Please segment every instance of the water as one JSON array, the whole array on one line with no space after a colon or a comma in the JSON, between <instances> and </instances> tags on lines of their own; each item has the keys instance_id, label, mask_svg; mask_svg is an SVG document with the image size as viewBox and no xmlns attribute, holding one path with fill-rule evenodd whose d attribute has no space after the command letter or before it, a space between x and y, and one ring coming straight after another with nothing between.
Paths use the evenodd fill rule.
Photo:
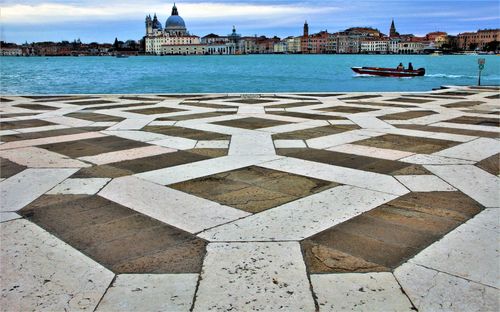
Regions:
<instances>
[{"instance_id":1,"label":"water","mask_svg":"<svg viewBox=\"0 0 500 312\"><path fill-rule=\"evenodd\" d=\"M103 57L0 57L0 94L61 94L84 93L176 93L221 92L317 92L356 91L427 91L445 85L471 85L477 83L477 58L482 57L486 58L486 66L482 76L482 84L500 85L500 56L442 56L412 55L247 55L245 56L178 56L158 57L146 56L125 58ZM406 65L411 61L415 68L425 67L427 72L426 77L404 78L364 77L355 75L349 68L355 66L368 66L395 67L401 62Z\"/></svg>"}]
</instances>

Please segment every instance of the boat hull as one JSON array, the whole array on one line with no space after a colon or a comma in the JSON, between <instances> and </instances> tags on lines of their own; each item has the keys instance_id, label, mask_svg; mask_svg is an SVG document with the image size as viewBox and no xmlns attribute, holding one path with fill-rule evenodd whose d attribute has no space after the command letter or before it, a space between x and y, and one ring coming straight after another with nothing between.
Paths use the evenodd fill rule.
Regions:
<instances>
[{"instance_id":1,"label":"boat hull","mask_svg":"<svg viewBox=\"0 0 500 312\"><path fill-rule=\"evenodd\" d=\"M353 67L352 70L358 74L367 75L379 76L386 77L410 77L425 76L425 68L420 68L416 70L399 70L391 68L366 67Z\"/></svg>"}]
</instances>

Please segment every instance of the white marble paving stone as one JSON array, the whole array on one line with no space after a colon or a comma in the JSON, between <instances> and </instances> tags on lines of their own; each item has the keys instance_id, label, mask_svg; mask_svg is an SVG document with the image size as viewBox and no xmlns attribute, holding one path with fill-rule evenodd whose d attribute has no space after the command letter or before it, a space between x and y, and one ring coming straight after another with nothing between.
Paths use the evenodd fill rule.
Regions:
<instances>
[{"instance_id":1,"label":"white marble paving stone","mask_svg":"<svg viewBox=\"0 0 500 312\"><path fill-rule=\"evenodd\" d=\"M160 140L154 141L149 141L148 143L160 146L162 146L174 149L181 150L185 150L194 148L196 145L197 141L195 140L184 138L169 136L164 136L164 138Z\"/></svg>"},{"instance_id":2,"label":"white marble paving stone","mask_svg":"<svg viewBox=\"0 0 500 312\"><path fill-rule=\"evenodd\" d=\"M408 296L419 311L441 311L445 312L454 311L459 312L466 311L470 312L499 311L499 303L498 299L500 294L498 289L490 287L451 275L410 263L406 263L395 270L394 275Z\"/></svg>"},{"instance_id":3,"label":"white marble paving stone","mask_svg":"<svg viewBox=\"0 0 500 312\"><path fill-rule=\"evenodd\" d=\"M474 161L459 159L445 157L434 155L417 154L411 156L400 159L400 161L414 164L427 165L472 165L476 163Z\"/></svg>"},{"instance_id":4,"label":"white marble paving stone","mask_svg":"<svg viewBox=\"0 0 500 312\"><path fill-rule=\"evenodd\" d=\"M50 137L35 139L23 140L8 142L4 144L0 145L0 150L4 150L9 149L25 147L49 144L82 140L96 138L104 137L107 135L97 132L88 132L84 133Z\"/></svg>"},{"instance_id":5,"label":"white marble paving stone","mask_svg":"<svg viewBox=\"0 0 500 312\"><path fill-rule=\"evenodd\" d=\"M416 264L471 280L478 283L498 288L500 287L500 252L497 247L500 246L500 237L497 232L479 227L475 227L467 223L460 226L448 234L442 239L423 250L409 261Z\"/></svg>"},{"instance_id":6,"label":"white marble paving stone","mask_svg":"<svg viewBox=\"0 0 500 312\"><path fill-rule=\"evenodd\" d=\"M500 207L500 181L499 177L490 174L475 166L467 165L445 165L441 166L437 165L426 165L425 168L478 202L486 207Z\"/></svg>"},{"instance_id":7,"label":"white marble paving stone","mask_svg":"<svg viewBox=\"0 0 500 312\"><path fill-rule=\"evenodd\" d=\"M374 129L391 129L395 127L392 125L375 117L370 116L366 116L360 115L352 114L348 116L349 119L358 125L363 128Z\"/></svg>"},{"instance_id":8,"label":"white marble paving stone","mask_svg":"<svg viewBox=\"0 0 500 312\"><path fill-rule=\"evenodd\" d=\"M20 210L25 206L76 172L79 169L27 169L1 182L0 183L0 211L3 212Z\"/></svg>"},{"instance_id":9,"label":"white marble paving stone","mask_svg":"<svg viewBox=\"0 0 500 312\"><path fill-rule=\"evenodd\" d=\"M475 161L480 161L493 155L500 153L500 145L495 139L487 138L478 138L478 139L462 144L453 147L434 153L434 155L463 159Z\"/></svg>"},{"instance_id":10,"label":"white marble paving stone","mask_svg":"<svg viewBox=\"0 0 500 312\"><path fill-rule=\"evenodd\" d=\"M445 133L439 132L435 132L416 130L406 129L394 128L392 129L381 129L386 133L398 135L411 136L416 137L429 138L452 141L457 142L467 142L475 139L478 137L473 136L454 134ZM375 131L380 131L377 129L372 129Z\"/></svg>"},{"instance_id":11,"label":"white marble paving stone","mask_svg":"<svg viewBox=\"0 0 500 312\"><path fill-rule=\"evenodd\" d=\"M265 113L264 107L256 105L250 105L246 106L240 106L237 112L239 115L248 114L260 114L264 115Z\"/></svg>"},{"instance_id":12,"label":"white marble paving stone","mask_svg":"<svg viewBox=\"0 0 500 312\"><path fill-rule=\"evenodd\" d=\"M482 211L473 218L466 223L474 227L482 228L493 231L500 232L500 206L495 208L489 208Z\"/></svg>"},{"instance_id":13,"label":"white marble paving stone","mask_svg":"<svg viewBox=\"0 0 500 312\"><path fill-rule=\"evenodd\" d=\"M367 146L358 145L354 144L346 144L328 148L327 150L344 153L377 158L384 159L392 160L396 160L413 155L413 153L396 150L386 149Z\"/></svg>"},{"instance_id":14,"label":"white marble paving stone","mask_svg":"<svg viewBox=\"0 0 500 312\"><path fill-rule=\"evenodd\" d=\"M456 189L439 178L433 175L398 175L394 177L405 186L412 192L435 192L456 191Z\"/></svg>"},{"instance_id":15,"label":"white marble paving stone","mask_svg":"<svg viewBox=\"0 0 500 312\"><path fill-rule=\"evenodd\" d=\"M30 127L26 128L16 129L17 132L22 133L26 133L41 132L53 130L67 129L68 127L69 126L61 125L47 125L49 126L34 127Z\"/></svg>"},{"instance_id":16,"label":"white marble paving stone","mask_svg":"<svg viewBox=\"0 0 500 312\"><path fill-rule=\"evenodd\" d=\"M377 191L398 195L403 195L409 192L404 186L394 178L387 175L348 168L293 158L282 158L277 160L264 163L259 166L271 169L288 172L309 177L346 184Z\"/></svg>"},{"instance_id":17,"label":"white marble paving stone","mask_svg":"<svg viewBox=\"0 0 500 312\"><path fill-rule=\"evenodd\" d=\"M272 160L283 158L284 157L273 155L267 156L227 156L204 160L187 164L180 165L136 174L135 176L158 184L165 185L181 182L201 177L254 165Z\"/></svg>"},{"instance_id":18,"label":"white marble paving stone","mask_svg":"<svg viewBox=\"0 0 500 312\"><path fill-rule=\"evenodd\" d=\"M78 160L73 159L61 154L60 154L36 147L26 147L1 151L0 152L0 156L18 164L32 168L78 168L89 167L90 165Z\"/></svg>"},{"instance_id":19,"label":"white marble paving stone","mask_svg":"<svg viewBox=\"0 0 500 312\"><path fill-rule=\"evenodd\" d=\"M1 310L9 311L92 311L96 306L114 277L113 273L39 227L26 220L16 220L9 222L0 223L0 229L2 240L0 257L2 265L0 267L0 283L2 287L0 302Z\"/></svg>"},{"instance_id":20,"label":"white marble paving stone","mask_svg":"<svg viewBox=\"0 0 500 312\"><path fill-rule=\"evenodd\" d=\"M356 130L351 131L330 135L312 139L306 140L307 145L312 148L323 149L339 145L356 142L376 136L381 136L381 133L375 133L370 136L363 132Z\"/></svg>"},{"instance_id":21,"label":"white marble paving stone","mask_svg":"<svg viewBox=\"0 0 500 312\"><path fill-rule=\"evenodd\" d=\"M228 140L200 140L202 141L198 141L195 147L196 148L210 148L223 149L227 149L229 146L230 141Z\"/></svg>"},{"instance_id":22,"label":"white marble paving stone","mask_svg":"<svg viewBox=\"0 0 500 312\"><path fill-rule=\"evenodd\" d=\"M0 222L5 222L21 218L21 216L16 213L12 212L0 212Z\"/></svg>"},{"instance_id":23,"label":"white marble paving stone","mask_svg":"<svg viewBox=\"0 0 500 312\"><path fill-rule=\"evenodd\" d=\"M189 311L191 306L196 288L198 278L198 274L122 274L117 276L112 286L108 290L96 310L97 311Z\"/></svg>"},{"instance_id":24,"label":"white marble paving stone","mask_svg":"<svg viewBox=\"0 0 500 312\"><path fill-rule=\"evenodd\" d=\"M413 311L411 303L401 290L399 285L391 272L380 272L378 273L354 273L332 274L313 274L310 276L313 289L318 301L320 311L392 311L396 312L403 311Z\"/></svg>"},{"instance_id":25,"label":"white marble paving stone","mask_svg":"<svg viewBox=\"0 0 500 312\"><path fill-rule=\"evenodd\" d=\"M60 116L58 117L54 117L44 118L43 120L50 122L56 123L62 125L72 127L85 127L90 125L94 123L93 121L83 120L81 119L64 116Z\"/></svg>"},{"instance_id":26,"label":"white marble paving stone","mask_svg":"<svg viewBox=\"0 0 500 312\"><path fill-rule=\"evenodd\" d=\"M130 118L126 119L111 127L107 129L109 130L137 130L141 129L154 120L155 120L155 117L143 117L139 118Z\"/></svg>"},{"instance_id":27,"label":"white marble paving stone","mask_svg":"<svg viewBox=\"0 0 500 312\"><path fill-rule=\"evenodd\" d=\"M165 147L157 146L151 145L153 146L148 146L118 151L111 152L90 156L80 157L79 159L99 165L102 165L117 162L159 155L161 154L170 153L177 151L176 149L167 148Z\"/></svg>"},{"instance_id":28,"label":"white marble paving stone","mask_svg":"<svg viewBox=\"0 0 500 312\"><path fill-rule=\"evenodd\" d=\"M315 311L315 306L307 277L306 270L298 242L280 242L266 243L261 242L257 243L212 243L207 246L207 254L204 260L201 279L195 299L194 311L264 311L278 310L283 311Z\"/></svg>"},{"instance_id":29,"label":"white marble paving stone","mask_svg":"<svg viewBox=\"0 0 500 312\"><path fill-rule=\"evenodd\" d=\"M106 178L76 178L74 179L67 179L50 190L47 194L81 194L94 195L108 183L112 179Z\"/></svg>"},{"instance_id":30,"label":"white marble paving stone","mask_svg":"<svg viewBox=\"0 0 500 312\"><path fill-rule=\"evenodd\" d=\"M253 155L257 156L262 155L275 155L275 151L273 142L270 134L264 133L258 133L256 132L252 134L236 134L232 136L230 145L228 155L233 156L244 156Z\"/></svg>"},{"instance_id":31,"label":"white marble paving stone","mask_svg":"<svg viewBox=\"0 0 500 312\"><path fill-rule=\"evenodd\" d=\"M495 132L499 132L500 134L500 128L498 127L487 126L477 125L463 124L444 122L437 122L439 123L432 124L432 126L441 127L472 130L478 131Z\"/></svg>"},{"instance_id":32,"label":"white marble paving stone","mask_svg":"<svg viewBox=\"0 0 500 312\"><path fill-rule=\"evenodd\" d=\"M160 140L166 138L166 136L161 134L143 131L133 130L112 130L114 131L104 130L106 131L101 131L102 133L119 137L126 139L143 142L154 141Z\"/></svg>"},{"instance_id":33,"label":"white marble paving stone","mask_svg":"<svg viewBox=\"0 0 500 312\"><path fill-rule=\"evenodd\" d=\"M303 140L275 140L274 143L275 147L278 148L306 148L307 146Z\"/></svg>"},{"instance_id":34,"label":"white marble paving stone","mask_svg":"<svg viewBox=\"0 0 500 312\"><path fill-rule=\"evenodd\" d=\"M163 222L184 230L188 232L193 233L241 218L249 215L249 213L230 207L224 206L214 202L166 187L144 180L131 176L114 179L98 193L98 195Z\"/></svg>"},{"instance_id":35,"label":"white marble paving stone","mask_svg":"<svg viewBox=\"0 0 500 312\"><path fill-rule=\"evenodd\" d=\"M210 229L197 235L210 241L265 241L300 240L320 232L392 200L398 197L387 194L349 186L340 186L321 192L239 220Z\"/></svg>"}]
</instances>

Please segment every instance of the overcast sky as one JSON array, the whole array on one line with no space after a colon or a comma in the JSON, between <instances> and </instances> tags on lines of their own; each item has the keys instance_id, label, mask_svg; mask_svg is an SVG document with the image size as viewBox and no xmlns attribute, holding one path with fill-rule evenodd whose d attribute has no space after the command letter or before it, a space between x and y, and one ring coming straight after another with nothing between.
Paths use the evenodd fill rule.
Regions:
<instances>
[{"instance_id":1,"label":"overcast sky","mask_svg":"<svg viewBox=\"0 0 500 312\"><path fill-rule=\"evenodd\" d=\"M395 19L397 30L401 33L412 33L420 35L439 30L453 34L485 28L500 28L500 0L388 0L384 1L366 0L338 1L340 0L293 1L243 0L239 1L217 0L186 0L177 2L179 13L184 19L188 29L192 34L203 36L209 33L228 34L234 24L242 35L261 35L285 37L291 35L300 35L305 19L309 22L311 32L326 30L333 32L356 26L372 26L388 34L391 18ZM116 36L121 40L140 39L145 33L144 19L146 14L156 13L163 24L170 14L173 1L145 0L80 0L0 0L0 40L19 43L48 40L53 41L80 39L84 42L112 42Z\"/></svg>"}]
</instances>

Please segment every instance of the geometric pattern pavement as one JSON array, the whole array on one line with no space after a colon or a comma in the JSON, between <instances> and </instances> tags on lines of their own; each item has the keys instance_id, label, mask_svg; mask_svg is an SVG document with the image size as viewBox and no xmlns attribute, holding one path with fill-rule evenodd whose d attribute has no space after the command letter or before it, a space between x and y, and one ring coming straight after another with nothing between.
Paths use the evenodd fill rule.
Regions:
<instances>
[{"instance_id":1,"label":"geometric pattern pavement","mask_svg":"<svg viewBox=\"0 0 500 312\"><path fill-rule=\"evenodd\" d=\"M353 309L374 311L433 310L497 310L500 281L498 242L500 195L500 114L498 87L451 87L426 93L264 94L33 96L2 96L0 108L0 202L2 310L162 310L177 311L238 310L336 311Z\"/></svg>"}]
</instances>

